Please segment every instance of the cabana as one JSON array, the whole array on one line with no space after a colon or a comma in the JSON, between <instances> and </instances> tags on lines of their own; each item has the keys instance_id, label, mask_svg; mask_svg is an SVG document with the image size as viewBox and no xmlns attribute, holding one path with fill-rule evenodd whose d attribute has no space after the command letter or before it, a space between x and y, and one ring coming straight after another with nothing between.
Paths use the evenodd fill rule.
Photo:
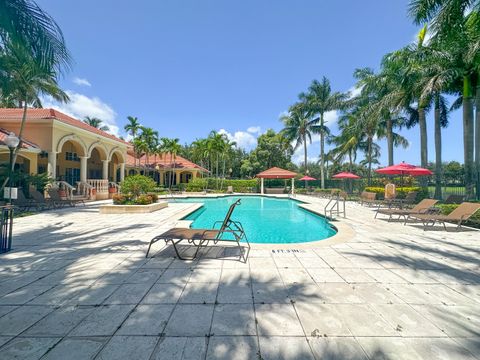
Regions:
<instances>
[{"instance_id":1,"label":"cabana","mask_svg":"<svg viewBox=\"0 0 480 360\"><path fill-rule=\"evenodd\" d=\"M294 179L297 175L297 173L276 167L273 167L260 173L256 175L256 177L261 179L261 194L264 194L264 179L292 179L291 193L294 194Z\"/></svg>"}]
</instances>

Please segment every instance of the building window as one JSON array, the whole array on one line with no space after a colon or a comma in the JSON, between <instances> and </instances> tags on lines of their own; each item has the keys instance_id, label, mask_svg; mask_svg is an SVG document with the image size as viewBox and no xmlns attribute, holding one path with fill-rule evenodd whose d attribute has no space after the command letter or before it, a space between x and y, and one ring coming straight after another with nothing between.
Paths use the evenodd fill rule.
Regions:
<instances>
[{"instance_id":1,"label":"building window","mask_svg":"<svg viewBox=\"0 0 480 360\"><path fill-rule=\"evenodd\" d=\"M68 161L74 161L79 162L80 160L77 153L73 152L66 152L65 155L65 159Z\"/></svg>"},{"instance_id":2,"label":"building window","mask_svg":"<svg viewBox=\"0 0 480 360\"><path fill-rule=\"evenodd\" d=\"M76 185L77 182L80 181L80 169L76 168L66 168L65 173L65 181L72 185Z\"/></svg>"}]
</instances>

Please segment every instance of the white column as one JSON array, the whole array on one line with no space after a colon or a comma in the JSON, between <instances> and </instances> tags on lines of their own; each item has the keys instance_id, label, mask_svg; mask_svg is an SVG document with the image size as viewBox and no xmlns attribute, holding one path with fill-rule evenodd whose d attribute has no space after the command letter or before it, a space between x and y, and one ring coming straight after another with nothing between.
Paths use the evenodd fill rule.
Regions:
<instances>
[{"instance_id":1,"label":"white column","mask_svg":"<svg viewBox=\"0 0 480 360\"><path fill-rule=\"evenodd\" d=\"M292 183L291 190L292 195L294 195L294 189L295 191L294 186L294 178L291 179Z\"/></svg>"},{"instance_id":2,"label":"white column","mask_svg":"<svg viewBox=\"0 0 480 360\"><path fill-rule=\"evenodd\" d=\"M264 194L264 178L261 178L261 194Z\"/></svg>"},{"instance_id":3,"label":"white column","mask_svg":"<svg viewBox=\"0 0 480 360\"><path fill-rule=\"evenodd\" d=\"M49 177L53 178L55 181L56 177L56 163L57 153L52 151L53 152L48 152L48 161L47 170Z\"/></svg>"},{"instance_id":4,"label":"white column","mask_svg":"<svg viewBox=\"0 0 480 360\"><path fill-rule=\"evenodd\" d=\"M102 160L103 165L102 172L102 179L104 180L108 180L108 171L109 161L107 160Z\"/></svg>"},{"instance_id":5,"label":"white column","mask_svg":"<svg viewBox=\"0 0 480 360\"><path fill-rule=\"evenodd\" d=\"M125 163L121 163L120 166L120 182L124 181L125 175Z\"/></svg>"},{"instance_id":6,"label":"white column","mask_svg":"<svg viewBox=\"0 0 480 360\"><path fill-rule=\"evenodd\" d=\"M82 182L86 182L87 180L87 163L88 157L84 156L80 156L80 181Z\"/></svg>"}]
</instances>

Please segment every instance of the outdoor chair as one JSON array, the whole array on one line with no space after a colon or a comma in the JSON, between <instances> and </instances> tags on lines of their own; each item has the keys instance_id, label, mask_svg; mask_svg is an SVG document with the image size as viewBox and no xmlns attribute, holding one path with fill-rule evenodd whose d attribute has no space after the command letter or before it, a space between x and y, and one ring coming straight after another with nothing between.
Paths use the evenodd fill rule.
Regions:
<instances>
[{"instance_id":1,"label":"outdoor chair","mask_svg":"<svg viewBox=\"0 0 480 360\"><path fill-rule=\"evenodd\" d=\"M444 204L460 204L462 203L464 199L464 195L454 195L452 194L448 196L444 202Z\"/></svg>"},{"instance_id":2,"label":"outdoor chair","mask_svg":"<svg viewBox=\"0 0 480 360\"><path fill-rule=\"evenodd\" d=\"M376 193L372 192L363 191L360 196L360 204L362 205L366 204L371 205L375 205L377 202L376 197Z\"/></svg>"},{"instance_id":3,"label":"outdoor chair","mask_svg":"<svg viewBox=\"0 0 480 360\"><path fill-rule=\"evenodd\" d=\"M85 206L85 203L83 199L62 199L57 189L51 188L47 190L47 191L51 200L53 201L55 207L59 207L70 206L74 207L76 204L81 203Z\"/></svg>"},{"instance_id":4,"label":"outdoor chair","mask_svg":"<svg viewBox=\"0 0 480 360\"><path fill-rule=\"evenodd\" d=\"M212 229L173 228L155 237L151 240L146 253L147 258L152 245L158 241L164 240L167 245L170 241L178 258L182 260L191 260L195 259L200 249L208 245L211 240L215 245L219 242L235 242L240 252L240 256L246 263L246 257L240 242L244 239L249 250L251 248L241 223L231 219L232 214L236 206L240 204L240 199L237 199L230 207L223 221L218 221L214 223ZM196 247L194 255L190 258L181 257L178 246L183 240ZM215 228L218 224L222 225L216 230Z\"/></svg>"},{"instance_id":5,"label":"outdoor chair","mask_svg":"<svg viewBox=\"0 0 480 360\"><path fill-rule=\"evenodd\" d=\"M38 208L38 207L32 199L27 199L22 190L21 189L17 189L17 199L12 199L12 204L20 211L27 211L33 208Z\"/></svg>"},{"instance_id":6,"label":"outdoor chair","mask_svg":"<svg viewBox=\"0 0 480 360\"><path fill-rule=\"evenodd\" d=\"M46 209L50 209L55 207L55 205L52 199L46 199L39 191L35 190L31 190L30 193L30 194L35 201L39 204L44 205L42 206Z\"/></svg>"},{"instance_id":7,"label":"outdoor chair","mask_svg":"<svg viewBox=\"0 0 480 360\"><path fill-rule=\"evenodd\" d=\"M428 227L432 227L438 222L443 224L446 231L446 222L451 222L457 224L457 232L461 227L463 223L476 213L476 211L480 209L480 203L473 203L465 202L461 204L448 215L434 214L421 214L411 215L412 217L421 221L424 226L424 231Z\"/></svg>"},{"instance_id":8,"label":"outdoor chair","mask_svg":"<svg viewBox=\"0 0 480 360\"><path fill-rule=\"evenodd\" d=\"M391 209L393 208L384 209L378 208L374 217L377 218L378 214L387 215L389 216L388 221L392 220L392 216L398 216L399 220L402 216L405 220L405 225L410 216L421 214L425 214L429 212L438 201L433 199L424 199L421 201L411 209Z\"/></svg>"},{"instance_id":9,"label":"outdoor chair","mask_svg":"<svg viewBox=\"0 0 480 360\"><path fill-rule=\"evenodd\" d=\"M416 203L416 200L418 192L414 191L412 191L407 193L406 197L403 199L396 198L388 199L383 200L378 202L379 209L382 205L387 207L388 208L397 208L402 209L403 207L412 205Z\"/></svg>"}]
</instances>

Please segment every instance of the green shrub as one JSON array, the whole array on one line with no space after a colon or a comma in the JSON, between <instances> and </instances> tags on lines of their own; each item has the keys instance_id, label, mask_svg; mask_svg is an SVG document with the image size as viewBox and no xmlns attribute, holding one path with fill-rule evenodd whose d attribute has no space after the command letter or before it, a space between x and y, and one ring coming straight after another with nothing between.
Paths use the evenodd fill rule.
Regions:
<instances>
[{"instance_id":1,"label":"green shrub","mask_svg":"<svg viewBox=\"0 0 480 360\"><path fill-rule=\"evenodd\" d=\"M152 193L148 192L150 193L146 194L152 198L152 202L154 202L154 203L158 201L158 194L154 192Z\"/></svg>"},{"instance_id":2,"label":"green shrub","mask_svg":"<svg viewBox=\"0 0 480 360\"><path fill-rule=\"evenodd\" d=\"M146 205L154 203L151 195L141 194L143 195L139 195L135 200L135 204L140 205Z\"/></svg>"},{"instance_id":3,"label":"green shrub","mask_svg":"<svg viewBox=\"0 0 480 360\"><path fill-rule=\"evenodd\" d=\"M428 198L429 194L428 192L428 188L412 187L396 187L397 198L401 199L406 197L406 195L410 192L415 191L417 192L417 196L416 201L420 201L425 198ZM369 192L373 192L377 194L377 199L384 199L385 192L385 188L383 187L365 187L365 191Z\"/></svg>"},{"instance_id":4,"label":"green shrub","mask_svg":"<svg viewBox=\"0 0 480 360\"><path fill-rule=\"evenodd\" d=\"M118 205L124 205L131 201L131 200L128 195L122 194L115 194L112 196L113 204Z\"/></svg>"},{"instance_id":5,"label":"green shrub","mask_svg":"<svg viewBox=\"0 0 480 360\"><path fill-rule=\"evenodd\" d=\"M207 183L207 179L201 178L194 178L190 180L190 181L186 186L186 191L189 192L198 192L203 191L206 187Z\"/></svg>"},{"instance_id":6,"label":"green shrub","mask_svg":"<svg viewBox=\"0 0 480 360\"><path fill-rule=\"evenodd\" d=\"M132 194L133 200L137 199L140 195L149 193L154 191L156 187L155 181L149 177L141 175L133 175L126 177L124 181L120 184L121 188L121 194Z\"/></svg>"},{"instance_id":7,"label":"green shrub","mask_svg":"<svg viewBox=\"0 0 480 360\"><path fill-rule=\"evenodd\" d=\"M296 188L295 191L295 193L300 194L305 194L307 193L307 189L303 188Z\"/></svg>"}]
</instances>

